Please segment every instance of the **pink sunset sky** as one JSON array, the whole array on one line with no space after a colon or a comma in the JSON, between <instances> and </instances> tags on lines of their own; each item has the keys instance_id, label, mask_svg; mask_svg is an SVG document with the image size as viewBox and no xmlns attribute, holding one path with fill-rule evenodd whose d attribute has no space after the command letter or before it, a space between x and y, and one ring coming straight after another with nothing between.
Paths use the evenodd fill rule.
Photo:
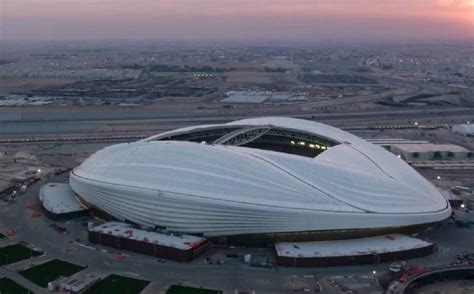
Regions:
<instances>
[{"instance_id":1,"label":"pink sunset sky","mask_svg":"<svg viewBox=\"0 0 474 294\"><path fill-rule=\"evenodd\" d=\"M94 39L216 40L301 40L308 41L331 40L425 40L466 39L474 37L474 0L275 0L0 0L0 37L4 39L65 40Z\"/></svg>"}]
</instances>

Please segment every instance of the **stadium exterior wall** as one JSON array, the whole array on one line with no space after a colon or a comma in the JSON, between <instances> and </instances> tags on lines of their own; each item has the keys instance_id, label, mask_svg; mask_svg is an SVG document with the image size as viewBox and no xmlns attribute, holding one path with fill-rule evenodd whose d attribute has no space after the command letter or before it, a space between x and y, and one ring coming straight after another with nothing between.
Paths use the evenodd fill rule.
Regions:
<instances>
[{"instance_id":1,"label":"stadium exterior wall","mask_svg":"<svg viewBox=\"0 0 474 294\"><path fill-rule=\"evenodd\" d=\"M361 232L430 224L447 218L452 214L449 204L434 186L403 161L385 150L344 131L325 125L309 121L286 118L258 118L211 126L196 126L157 135L161 138L205 129L210 131L225 127L238 128L238 135L252 134L255 130L283 130L329 139L335 143L313 158L288 153L231 145L173 140L167 141L157 141L155 136L137 142L113 145L97 152L70 173L70 187L86 202L121 221L131 222L143 228L158 228L168 231L212 237L264 234L277 238L285 236L312 236L306 232L324 231ZM296 143L290 138L285 137L288 145L317 146L302 142Z\"/></svg>"},{"instance_id":2,"label":"stadium exterior wall","mask_svg":"<svg viewBox=\"0 0 474 294\"><path fill-rule=\"evenodd\" d=\"M340 230L307 231L303 232L274 233L260 234L234 235L226 237L227 244L233 246L262 248L263 247L271 246L276 242L304 242L315 241L338 240L354 239L398 233L410 234L419 232L428 228L433 224L429 223L427 224L423 224L400 227L368 228L366 229ZM217 245L221 241L219 237L211 238Z\"/></svg>"}]
</instances>

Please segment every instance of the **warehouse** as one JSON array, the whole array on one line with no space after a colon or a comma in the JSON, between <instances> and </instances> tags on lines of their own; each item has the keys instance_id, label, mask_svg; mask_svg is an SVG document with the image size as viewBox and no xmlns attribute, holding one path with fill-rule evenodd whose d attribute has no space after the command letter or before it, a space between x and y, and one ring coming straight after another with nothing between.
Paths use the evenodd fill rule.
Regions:
<instances>
[{"instance_id":1,"label":"warehouse","mask_svg":"<svg viewBox=\"0 0 474 294\"><path fill-rule=\"evenodd\" d=\"M452 132L466 136L474 136L474 124L458 124L460 125L456 125L452 126Z\"/></svg>"},{"instance_id":2,"label":"warehouse","mask_svg":"<svg viewBox=\"0 0 474 294\"><path fill-rule=\"evenodd\" d=\"M420 160L443 160L464 159L472 157L472 152L463 147L457 145L451 144L442 144L425 143L421 144L390 144L390 151L395 154L401 156L405 160L409 161Z\"/></svg>"}]
</instances>

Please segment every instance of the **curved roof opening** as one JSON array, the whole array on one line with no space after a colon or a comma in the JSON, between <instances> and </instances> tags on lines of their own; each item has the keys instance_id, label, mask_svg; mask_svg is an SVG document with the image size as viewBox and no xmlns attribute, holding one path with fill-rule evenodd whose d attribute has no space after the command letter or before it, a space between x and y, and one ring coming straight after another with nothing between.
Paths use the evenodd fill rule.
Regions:
<instances>
[{"instance_id":1,"label":"curved roof opening","mask_svg":"<svg viewBox=\"0 0 474 294\"><path fill-rule=\"evenodd\" d=\"M341 143L325 137L298 130L288 129L268 125L264 126L233 126L215 127L191 130L172 134L168 134L152 139L155 141L185 141L196 142L205 144L239 146L250 148L273 151L291 154L309 157L315 157L329 148Z\"/></svg>"}]
</instances>

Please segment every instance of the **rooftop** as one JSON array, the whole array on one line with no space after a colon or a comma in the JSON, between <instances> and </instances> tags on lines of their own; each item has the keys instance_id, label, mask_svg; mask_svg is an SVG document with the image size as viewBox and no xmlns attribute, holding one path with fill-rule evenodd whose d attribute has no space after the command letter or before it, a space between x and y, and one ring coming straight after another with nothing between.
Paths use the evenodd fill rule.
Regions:
<instances>
[{"instance_id":1,"label":"rooftop","mask_svg":"<svg viewBox=\"0 0 474 294\"><path fill-rule=\"evenodd\" d=\"M173 235L138 229L129 224L118 222L109 222L93 228L89 231L116 236L147 243L153 244L185 250L189 250L197 247L206 241L206 239L191 235Z\"/></svg>"},{"instance_id":2,"label":"rooftop","mask_svg":"<svg viewBox=\"0 0 474 294\"><path fill-rule=\"evenodd\" d=\"M366 238L334 241L300 242L283 242L274 244L278 256L287 257L303 258L320 257L353 256L372 254L376 253L379 254L383 253L414 249L426 247L432 245L432 243L400 234L393 234L389 235Z\"/></svg>"},{"instance_id":3,"label":"rooftop","mask_svg":"<svg viewBox=\"0 0 474 294\"><path fill-rule=\"evenodd\" d=\"M228 97L222 100L222 102L235 103L262 103L270 98L271 94L271 92L261 91L231 91L227 93Z\"/></svg>"},{"instance_id":4,"label":"rooftop","mask_svg":"<svg viewBox=\"0 0 474 294\"><path fill-rule=\"evenodd\" d=\"M468 152L470 151L465 148L457 145L451 144L441 144L426 143L422 144L390 144L391 147L396 148L397 148L406 152L434 152L438 151L443 152Z\"/></svg>"},{"instance_id":5,"label":"rooftop","mask_svg":"<svg viewBox=\"0 0 474 294\"><path fill-rule=\"evenodd\" d=\"M460 124L458 125L454 125L453 127L453 131L463 132L467 133L472 134L474 133L474 124Z\"/></svg>"}]
</instances>

